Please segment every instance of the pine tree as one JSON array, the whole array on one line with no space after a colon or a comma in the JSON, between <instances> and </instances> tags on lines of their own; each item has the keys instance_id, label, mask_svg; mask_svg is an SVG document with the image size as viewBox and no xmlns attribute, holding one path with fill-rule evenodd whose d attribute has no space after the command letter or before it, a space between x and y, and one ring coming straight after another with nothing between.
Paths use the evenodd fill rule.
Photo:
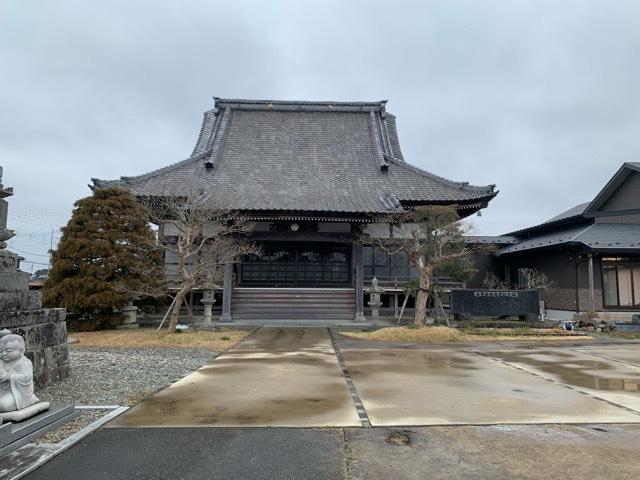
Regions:
<instances>
[{"instance_id":1,"label":"pine tree","mask_svg":"<svg viewBox=\"0 0 640 480\"><path fill-rule=\"evenodd\" d=\"M95 190L92 196L77 201L71 218L66 227L62 227L63 234L57 250L52 253L52 267L44 287L44 301L47 306L64 307L74 314L85 319L104 314L110 314L114 308L119 308L131 301L135 292L148 289L150 285L162 285L163 275L161 250L156 244L154 232L150 229L146 212L129 192L123 189L111 188Z\"/></svg>"}]
</instances>

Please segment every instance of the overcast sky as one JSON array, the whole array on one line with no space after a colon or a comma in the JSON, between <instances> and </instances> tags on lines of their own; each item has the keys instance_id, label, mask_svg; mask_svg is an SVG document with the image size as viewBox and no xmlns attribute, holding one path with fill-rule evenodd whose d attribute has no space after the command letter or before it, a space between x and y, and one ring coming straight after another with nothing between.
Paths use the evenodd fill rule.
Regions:
<instances>
[{"instance_id":1,"label":"overcast sky","mask_svg":"<svg viewBox=\"0 0 640 480\"><path fill-rule=\"evenodd\" d=\"M74 201L89 194L90 177L108 179L144 173L188 157L198 134L203 111L212 107L212 96L269 99L389 101L388 110L398 116L399 135L406 160L439 175L480 185L496 183L501 193L475 222L479 234L500 234L545 220L574 205L591 199L624 161L640 161L640 0L560 1L354 1L242 2L131 0L107 2L3 0L0 4L0 164L5 165L4 185L16 187L10 205L10 226L20 232L10 245L30 261L46 264L52 227L56 244L59 227L66 224ZM23 270L31 271L32 263L23 263Z\"/></svg>"}]
</instances>

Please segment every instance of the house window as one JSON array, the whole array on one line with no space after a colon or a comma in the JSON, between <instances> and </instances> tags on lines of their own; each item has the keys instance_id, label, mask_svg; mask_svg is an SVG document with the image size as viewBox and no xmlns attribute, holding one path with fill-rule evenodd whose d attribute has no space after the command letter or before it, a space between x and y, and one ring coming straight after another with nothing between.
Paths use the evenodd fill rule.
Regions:
<instances>
[{"instance_id":1,"label":"house window","mask_svg":"<svg viewBox=\"0 0 640 480\"><path fill-rule=\"evenodd\" d=\"M613 307L630 308L640 306L640 259L616 258L603 258L602 262L603 274L603 293L604 303L606 307Z\"/></svg>"},{"instance_id":2,"label":"house window","mask_svg":"<svg viewBox=\"0 0 640 480\"><path fill-rule=\"evenodd\" d=\"M375 276L379 279L394 279L405 280L411 278L417 278L417 271L411 264L405 254L399 253L392 255L387 254L384 250L376 247L371 247L365 246L363 253L364 273L365 277L371 277Z\"/></svg>"}]
</instances>

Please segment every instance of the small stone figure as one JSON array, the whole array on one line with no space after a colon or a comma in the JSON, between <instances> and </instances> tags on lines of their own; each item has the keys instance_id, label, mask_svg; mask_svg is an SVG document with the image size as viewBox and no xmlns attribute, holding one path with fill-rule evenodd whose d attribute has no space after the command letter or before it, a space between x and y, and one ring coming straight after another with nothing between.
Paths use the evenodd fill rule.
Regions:
<instances>
[{"instance_id":1,"label":"small stone figure","mask_svg":"<svg viewBox=\"0 0 640 480\"><path fill-rule=\"evenodd\" d=\"M0 339L0 418L4 421L20 421L46 410L50 407L49 402L40 402L34 393L33 374L33 364L24 354L26 348L24 339L20 335L12 334L5 334Z\"/></svg>"}]
</instances>

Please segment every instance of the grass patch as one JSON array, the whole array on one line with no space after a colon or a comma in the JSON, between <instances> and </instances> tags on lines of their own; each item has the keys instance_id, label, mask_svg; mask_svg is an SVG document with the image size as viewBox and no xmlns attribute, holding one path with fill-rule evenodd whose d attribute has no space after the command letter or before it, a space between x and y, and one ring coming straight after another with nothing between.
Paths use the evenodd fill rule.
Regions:
<instances>
[{"instance_id":1,"label":"grass patch","mask_svg":"<svg viewBox=\"0 0 640 480\"><path fill-rule=\"evenodd\" d=\"M618 332L612 331L614 332L603 332L598 334L600 335L604 335L615 338L627 340L640 340L640 332Z\"/></svg>"},{"instance_id":2,"label":"grass patch","mask_svg":"<svg viewBox=\"0 0 640 480\"><path fill-rule=\"evenodd\" d=\"M247 336L251 332L238 330L231 330L222 332L202 331L197 332L189 331L179 333L170 333L164 332L156 333L155 329L138 329L134 330L106 330L91 332L78 332L70 335L78 340L78 343L69 346L74 347L139 348L143 347L166 348L206 348L217 352L228 350Z\"/></svg>"},{"instance_id":3,"label":"grass patch","mask_svg":"<svg viewBox=\"0 0 640 480\"><path fill-rule=\"evenodd\" d=\"M467 328L460 330L442 326L430 326L422 328L396 327L382 328L372 332L361 332L347 331L339 333L350 337L376 341L416 343L443 343L466 342L513 341L545 341L588 340L594 338L589 336L580 336L558 329L536 329L523 327L502 329L484 328Z\"/></svg>"}]
</instances>

